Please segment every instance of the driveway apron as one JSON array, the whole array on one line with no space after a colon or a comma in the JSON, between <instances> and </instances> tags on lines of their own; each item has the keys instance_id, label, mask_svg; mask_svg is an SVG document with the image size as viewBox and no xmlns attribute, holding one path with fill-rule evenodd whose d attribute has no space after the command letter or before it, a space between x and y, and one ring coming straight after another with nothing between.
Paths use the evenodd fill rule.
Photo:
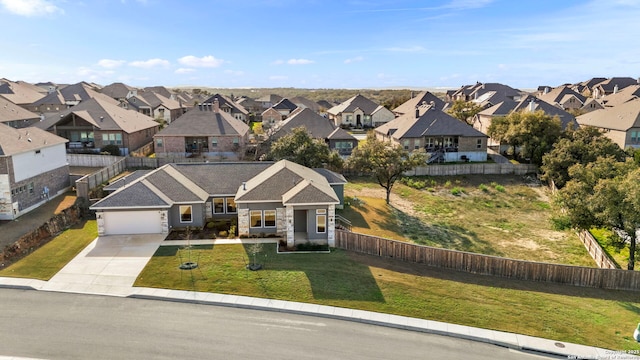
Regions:
<instances>
[{"instance_id":1,"label":"driveway apron","mask_svg":"<svg viewBox=\"0 0 640 360\"><path fill-rule=\"evenodd\" d=\"M141 235L122 235L98 237L43 286L43 290L71 292L77 292L126 296L131 293L131 288L137 277L167 235L151 234Z\"/></svg>"}]
</instances>

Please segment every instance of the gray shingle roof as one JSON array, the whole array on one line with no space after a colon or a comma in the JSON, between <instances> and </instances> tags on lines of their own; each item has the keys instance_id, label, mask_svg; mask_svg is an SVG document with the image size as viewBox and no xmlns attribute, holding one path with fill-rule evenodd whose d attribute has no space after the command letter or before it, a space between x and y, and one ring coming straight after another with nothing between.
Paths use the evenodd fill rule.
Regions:
<instances>
[{"instance_id":1,"label":"gray shingle roof","mask_svg":"<svg viewBox=\"0 0 640 360\"><path fill-rule=\"evenodd\" d=\"M294 128L304 127L312 138L321 139L325 139L334 132L335 128L334 124L326 118L316 113L310 109L306 108L291 116L278 125L277 130L269 137L272 139L278 139L292 132Z\"/></svg>"},{"instance_id":2,"label":"gray shingle roof","mask_svg":"<svg viewBox=\"0 0 640 360\"><path fill-rule=\"evenodd\" d=\"M580 125L593 126L608 129L623 131L627 131L634 127L640 127L640 99L635 99L614 107L596 110L577 117L577 121Z\"/></svg>"},{"instance_id":3,"label":"gray shingle roof","mask_svg":"<svg viewBox=\"0 0 640 360\"><path fill-rule=\"evenodd\" d=\"M211 195L231 195L237 192L243 181L247 181L263 171L273 164L272 162L233 162L229 163L196 163L172 164L171 166L188 178L204 190Z\"/></svg>"},{"instance_id":4,"label":"gray shingle roof","mask_svg":"<svg viewBox=\"0 0 640 360\"><path fill-rule=\"evenodd\" d=\"M127 133L131 133L160 126L154 119L138 112L124 109L107 101L96 98L91 98L71 108L48 116L41 122L35 125L42 129L49 129L58 123L68 121L68 118L72 113L81 118L100 130L107 131L111 130L116 131L120 130Z\"/></svg>"},{"instance_id":5,"label":"gray shingle roof","mask_svg":"<svg viewBox=\"0 0 640 360\"><path fill-rule=\"evenodd\" d=\"M341 174L332 171L327 169L321 168L314 168L313 170L317 172L326 178L330 185L331 184L346 184L347 182L346 178Z\"/></svg>"},{"instance_id":6,"label":"gray shingle roof","mask_svg":"<svg viewBox=\"0 0 640 360\"><path fill-rule=\"evenodd\" d=\"M291 111L295 110L298 106L296 105L288 99L284 98L281 100L276 104L272 106L274 109L279 110L287 110Z\"/></svg>"},{"instance_id":7,"label":"gray shingle roof","mask_svg":"<svg viewBox=\"0 0 640 360\"><path fill-rule=\"evenodd\" d=\"M201 202L206 200L206 196L204 199L195 193L177 179L166 172L165 169L160 169L148 175L145 179L154 186L166 196L175 203L194 202Z\"/></svg>"},{"instance_id":8,"label":"gray shingle roof","mask_svg":"<svg viewBox=\"0 0 640 360\"><path fill-rule=\"evenodd\" d=\"M445 102L430 92L426 91L418 94L414 97L408 100L393 110L394 113L401 114L414 113L416 107L422 104L428 105L432 102L436 103L435 104L437 110L443 110L445 106Z\"/></svg>"},{"instance_id":9,"label":"gray shingle roof","mask_svg":"<svg viewBox=\"0 0 640 360\"><path fill-rule=\"evenodd\" d=\"M40 116L17 105L5 99L0 97L0 122L4 122L22 120L30 120L39 119Z\"/></svg>"},{"instance_id":10,"label":"gray shingle roof","mask_svg":"<svg viewBox=\"0 0 640 360\"><path fill-rule=\"evenodd\" d=\"M192 109L172 122L165 128L155 135L156 137L167 136L219 136L223 135L234 136L243 136L249 131L249 127L241 121L236 119L228 113L221 111L217 112L208 107L197 106Z\"/></svg>"},{"instance_id":11,"label":"gray shingle roof","mask_svg":"<svg viewBox=\"0 0 640 360\"><path fill-rule=\"evenodd\" d=\"M167 208L171 205L143 182L139 181L122 188L91 206L92 209L113 208L140 208L144 207L161 208Z\"/></svg>"},{"instance_id":12,"label":"gray shingle roof","mask_svg":"<svg viewBox=\"0 0 640 360\"><path fill-rule=\"evenodd\" d=\"M149 174L152 170L138 170L123 177L109 184L102 189L108 191L114 191L133 182L138 179Z\"/></svg>"},{"instance_id":13,"label":"gray shingle roof","mask_svg":"<svg viewBox=\"0 0 640 360\"><path fill-rule=\"evenodd\" d=\"M401 116L391 121L376 128L375 131L386 135L391 135L394 139L412 138L416 138L428 136L453 136L476 137L487 137L486 135L477 130L465 123L440 110L430 107L426 107L426 111L424 111L420 117L416 118L415 112Z\"/></svg>"},{"instance_id":14,"label":"gray shingle roof","mask_svg":"<svg viewBox=\"0 0 640 360\"><path fill-rule=\"evenodd\" d=\"M326 112L335 115L345 112L352 112L359 108L366 114L370 114L374 113L376 109L378 109L379 105L371 100L367 98L362 95L358 94L338 105L333 107Z\"/></svg>"}]
</instances>

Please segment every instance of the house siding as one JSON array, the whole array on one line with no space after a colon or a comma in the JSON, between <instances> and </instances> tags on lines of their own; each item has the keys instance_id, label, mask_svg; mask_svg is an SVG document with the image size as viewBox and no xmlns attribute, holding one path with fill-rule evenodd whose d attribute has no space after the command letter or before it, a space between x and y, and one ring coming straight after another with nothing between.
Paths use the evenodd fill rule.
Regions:
<instances>
[{"instance_id":1,"label":"house siding","mask_svg":"<svg viewBox=\"0 0 640 360\"><path fill-rule=\"evenodd\" d=\"M204 225L205 217L205 208L204 204L178 204L171 207L168 213L169 219L169 223L172 228L201 227ZM185 206L183 205L188 205L192 206L192 222L188 223L184 223L180 221L180 206Z\"/></svg>"}]
</instances>

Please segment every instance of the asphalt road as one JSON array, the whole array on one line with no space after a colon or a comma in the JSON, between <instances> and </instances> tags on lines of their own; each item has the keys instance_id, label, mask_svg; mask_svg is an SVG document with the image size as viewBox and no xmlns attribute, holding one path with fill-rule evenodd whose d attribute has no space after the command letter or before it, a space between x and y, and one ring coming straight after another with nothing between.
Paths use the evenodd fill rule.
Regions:
<instances>
[{"instance_id":1,"label":"asphalt road","mask_svg":"<svg viewBox=\"0 0 640 360\"><path fill-rule=\"evenodd\" d=\"M12 356L45 359L245 359L425 359L534 359L542 357L482 343L345 321L280 313L183 303L74 294L43 292L28 290L0 289L0 356Z\"/></svg>"}]
</instances>

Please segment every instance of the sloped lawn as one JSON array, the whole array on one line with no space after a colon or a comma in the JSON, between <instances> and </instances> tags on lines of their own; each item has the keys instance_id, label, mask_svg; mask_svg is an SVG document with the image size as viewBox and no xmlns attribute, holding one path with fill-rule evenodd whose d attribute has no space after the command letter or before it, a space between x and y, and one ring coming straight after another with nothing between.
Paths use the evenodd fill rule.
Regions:
<instances>
[{"instance_id":1,"label":"sloped lawn","mask_svg":"<svg viewBox=\"0 0 640 360\"><path fill-rule=\"evenodd\" d=\"M265 245L259 258L264 265L264 270L250 271L245 268L250 252L249 245L216 245L212 246L194 246L191 251L173 246L160 248L137 279L135 286L155 287L232 294L320 304L395 314L516 333L612 349L640 349L632 338L640 308L640 292L611 291L505 279L443 270L334 249L331 254L276 254L275 245ZM192 271L179 270L178 265L188 259L199 263L199 267Z\"/></svg>"},{"instance_id":2,"label":"sloped lawn","mask_svg":"<svg viewBox=\"0 0 640 360\"><path fill-rule=\"evenodd\" d=\"M49 242L36 250L24 258L0 271L0 276L5 277L17 277L30 278L42 280L49 280L71 260L93 241L98 237L96 220L88 220L79 223L64 231Z\"/></svg>"},{"instance_id":3,"label":"sloped lawn","mask_svg":"<svg viewBox=\"0 0 640 360\"><path fill-rule=\"evenodd\" d=\"M347 205L337 213L353 221L353 231L431 246L525 260L593 267L595 263L573 231L557 231L553 229L549 220L552 214L546 187L528 187L519 176L482 176L472 175L464 177L453 177L413 178L403 184L399 182L394 186L390 206L384 202L384 190L372 180L364 178L349 179L345 192Z\"/></svg>"}]
</instances>

